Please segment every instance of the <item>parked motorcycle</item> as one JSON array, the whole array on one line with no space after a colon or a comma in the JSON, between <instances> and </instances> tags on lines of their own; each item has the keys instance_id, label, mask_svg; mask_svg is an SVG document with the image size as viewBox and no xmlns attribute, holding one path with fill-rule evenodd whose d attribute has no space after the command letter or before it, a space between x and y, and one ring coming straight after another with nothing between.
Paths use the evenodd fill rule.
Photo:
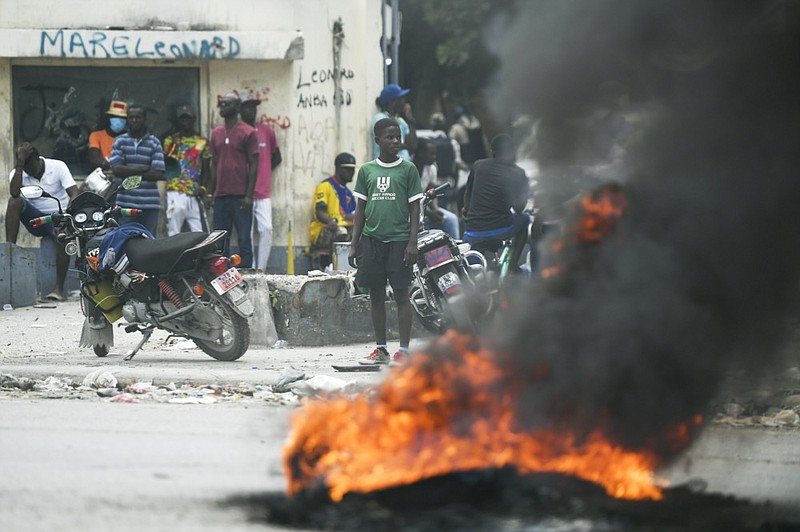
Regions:
<instances>
[{"instance_id":1,"label":"parked motorcycle","mask_svg":"<svg viewBox=\"0 0 800 532\"><path fill-rule=\"evenodd\" d=\"M413 279L410 295L411 304L422 325L431 332L439 333L451 327L465 332L474 331L478 319L490 310L486 292L485 275L487 264L483 255L471 249L469 244L456 242L447 232L426 227L424 218L427 206L451 185L446 183L424 193L420 210L420 231L417 238L418 259L413 268Z\"/></svg>"},{"instance_id":2,"label":"parked motorcycle","mask_svg":"<svg viewBox=\"0 0 800 532\"><path fill-rule=\"evenodd\" d=\"M255 309L247 294L247 284L236 267L240 262L238 255L224 256L220 252L226 231L181 233L165 239L148 238L145 228L134 223L120 227L118 221L123 216L137 216L137 210L111 206L100 194L86 190L76 196L65 213L59 208L59 213L33 219L35 228L52 222L67 253L75 256L81 284L81 307L85 317L80 342L81 347L93 347L96 356L105 357L114 344L112 324L124 316L126 332L142 332L142 340L124 359L132 359L156 329L166 330L175 335L191 339L206 353L217 360L231 361L240 358L249 347L250 331L247 319ZM39 186L21 187L24 198L52 197ZM136 189L141 184L141 176L127 177L114 191Z\"/></svg>"}]
</instances>

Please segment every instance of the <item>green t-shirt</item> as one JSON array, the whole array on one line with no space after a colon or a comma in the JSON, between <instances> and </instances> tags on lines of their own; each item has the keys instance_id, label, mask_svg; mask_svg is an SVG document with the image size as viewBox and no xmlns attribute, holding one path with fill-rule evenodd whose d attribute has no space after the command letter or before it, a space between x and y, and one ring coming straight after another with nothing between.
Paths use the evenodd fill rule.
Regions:
<instances>
[{"instance_id":1,"label":"green t-shirt","mask_svg":"<svg viewBox=\"0 0 800 532\"><path fill-rule=\"evenodd\" d=\"M423 196L419 174L415 165L401 158L391 163L386 163L377 159L366 163L360 167L353 193L355 197L366 201L365 212L365 222L363 234L384 242L409 240L410 234L409 204L420 200Z\"/></svg>"}]
</instances>

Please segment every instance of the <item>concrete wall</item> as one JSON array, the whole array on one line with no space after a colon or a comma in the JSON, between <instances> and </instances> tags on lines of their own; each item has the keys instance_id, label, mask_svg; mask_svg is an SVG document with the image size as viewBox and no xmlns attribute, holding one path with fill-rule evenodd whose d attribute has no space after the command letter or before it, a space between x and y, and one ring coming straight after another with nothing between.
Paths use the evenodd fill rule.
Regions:
<instances>
[{"instance_id":1,"label":"concrete wall","mask_svg":"<svg viewBox=\"0 0 800 532\"><path fill-rule=\"evenodd\" d=\"M274 238L270 269L277 272L286 270L290 226L298 260L298 271L305 271L301 251L308 243L308 229L311 217L311 196L317 182L333 172L333 158L341 151L351 151L361 163L369 156L367 148L369 120L374 112L374 100L382 86L380 0L244 0L232 4L204 1L182 4L160 4L158 11L142 10L140 5L118 0L108 0L101 5L76 0L43 5L31 0L0 0L0 123L13 124L11 69L13 65L58 66L192 66L200 69L200 128L206 134L219 122L215 106L217 97L232 88L249 88L261 95L260 121L275 127L284 161L273 177L273 210ZM234 35L240 42L238 56L228 59L212 58L176 59L150 55L136 58L133 42L143 38L152 53L153 39L198 39L208 35ZM109 37L125 36L130 57L103 57L103 49L87 44L98 30ZM0 129L0 175L12 169L15 142L11 128ZM58 49L40 37L47 28L64 29L65 43ZM0 185L0 222L1 226L9 190ZM335 22L341 21L344 37L337 45L333 33ZM70 47L69 35L77 35L83 46ZM25 236L18 243L28 246L35 244Z\"/></svg>"},{"instance_id":2,"label":"concrete wall","mask_svg":"<svg viewBox=\"0 0 800 532\"><path fill-rule=\"evenodd\" d=\"M317 346L337 344L350 344L360 342L373 343L375 339L370 310L370 303L367 297L351 298L351 279L345 275L312 277L308 276L264 275L257 274L246 277L251 287L251 297L255 301L263 301L264 297L258 295L258 291L269 290L274 306L272 315L277 336L292 346ZM387 319L387 339L394 341L399 337L396 303L392 301L386 303ZM432 336L421 325L415 317L412 329L412 338L426 338ZM265 309L257 307L256 312L264 314ZM270 319L264 315L259 322Z\"/></svg>"},{"instance_id":3,"label":"concrete wall","mask_svg":"<svg viewBox=\"0 0 800 532\"><path fill-rule=\"evenodd\" d=\"M9 243L0 243L0 306L10 304L15 308L33 305L36 301L37 280L36 276L37 268L35 250L23 248Z\"/></svg>"}]
</instances>

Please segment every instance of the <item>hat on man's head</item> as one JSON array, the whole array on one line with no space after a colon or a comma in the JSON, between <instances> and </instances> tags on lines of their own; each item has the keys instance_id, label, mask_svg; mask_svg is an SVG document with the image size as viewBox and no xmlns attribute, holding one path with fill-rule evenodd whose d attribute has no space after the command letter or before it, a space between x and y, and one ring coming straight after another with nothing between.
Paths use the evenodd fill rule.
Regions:
<instances>
[{"instance_id":1,"label":"hat on man's head","mask_svg":"<svg viewBox=\"0 0 800 532\"><path fill-rule=\"evenodd\" d=\"M241 97L237 90L228 90L222 98L223 99L230 99L237 100L241 101Z\"/></svg>"},{"instance_id":2,"label":"hat on man's head","mask_svg":"<svg viewBox=\"0 0 800 532\"><path fill-rule=\"evenodd\" d=\"M337 155L335 159L335 167L345 167L356 168L356 159L351 153L344 152Z\"/></svg>"},{"instance_id":3,"label":"hat on man's head","mask_svg":"<svg viewBox=\"0 0 800 532\"><path fill-rule=\"evenodd\" d=\"M177 118L184 116L189 116L195 118L196 115L192 106L188 105L181 105L177 107L176 114Z\"/></svg>"},{"instance_id":4,"label":"hat on man's head","mask_svg":"<svg viewBox=\"0 0 800 532\"><path fill-rule=\"evenodd\" d=\"M388 84L381 92L379 98L381 105L384 106L388 104L392 101L403 96L404 96L410 92L410 89L402 89L399 85L395 84Z\"/></svg>"},{"instance_id":5,"label":"hat on man's head","mask_svg":"<svg viewBox=\"0 0 800 532\"><path fill-rule=\"evenodd\" d=\"M240 97L242 104L249 103L253 103L258 106L262 101L251 91L246 89L239 92Z\"/></svg>"},{"instance_id":6,"label":"hat on man's head","mask_svg":"<svg viewBox=\"0 0 800 532\"><path fill-rule=\"evenodd\" d=\"M106 114L119 117L127 118L128 104L122 101L115 101L111 101L109 108Z\"/></svg>"}]
</instances>

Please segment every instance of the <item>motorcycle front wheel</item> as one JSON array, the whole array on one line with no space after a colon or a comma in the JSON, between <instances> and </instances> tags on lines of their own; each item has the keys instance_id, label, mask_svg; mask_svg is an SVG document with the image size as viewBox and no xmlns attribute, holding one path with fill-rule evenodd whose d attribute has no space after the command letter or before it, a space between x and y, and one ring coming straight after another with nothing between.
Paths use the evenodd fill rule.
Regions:
<instances>
[{"instance_id":1,"label":"motorcycle front wheel","mask_svg":"<svg viewBox=\"0 0 800 532\"><path fill-rule=\"evenodd\" d=\"M94 345L93 350L96 356L101 358L107 356L109 352L109 347L105 345Z\"/></svg>"},{"instance_id":2,"label":"motorcycle front wheel","mask_svg":"<svg viewBox=\"0 0 800 532\"><path fill-rule=\"evenodd\" d=\"M238 359L249 349L250 337L250 331L247 319L236 313L227 302L213 296L209 303L209 307L219 316L223 324L223 331L219 338L215 341L204 340L193 338L193 340L198 347L213 358L222 361L233 361Z\"/></svg>"}]
</instances>

